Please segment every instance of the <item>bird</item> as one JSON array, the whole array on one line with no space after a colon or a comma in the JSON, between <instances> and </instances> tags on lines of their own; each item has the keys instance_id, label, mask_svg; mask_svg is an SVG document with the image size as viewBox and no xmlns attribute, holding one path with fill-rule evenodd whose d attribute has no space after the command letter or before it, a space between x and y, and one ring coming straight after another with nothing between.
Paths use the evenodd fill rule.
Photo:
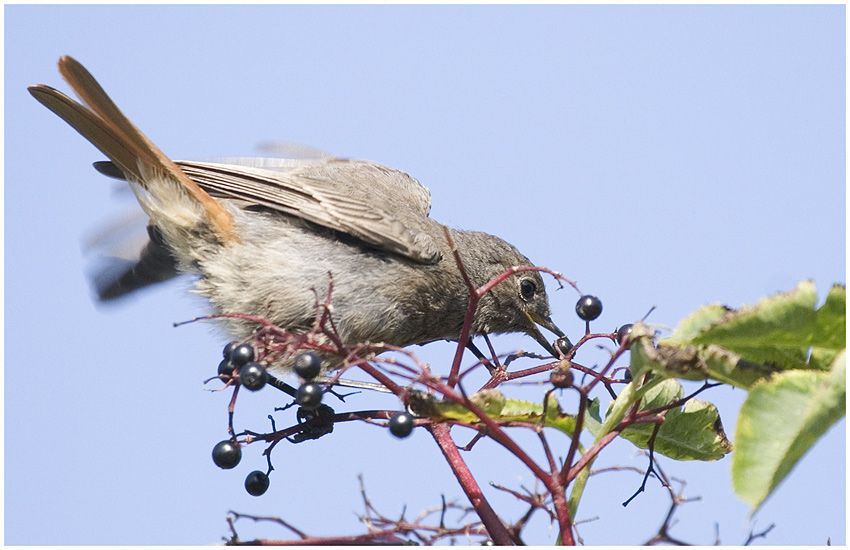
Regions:
<instances>
[{"instance_id":1,"label":"bird","mask_svg":"<svg viewBox=\"0 0 850 550\"><path fill-rule=\"evenodd\" d=\"M186 272L195 276L194 292L206 297L214 314L233 312L259 317L296 334L306 332L314 324L317 298L330 291L331 317L343 343L374 342L401 347L459 338L470 302L470 285L477 288L509 270L515 270L482 297L472 319L470 335L522 332L534 338L550 355L559 356L538 326L562 338L564 334L551 319L549 300L541 274L533 269L515 271L518 267L535 267L528 258L504 240L486 233L447 227L430 217L431 197L427 188L406 173L373 162L326 155L300 161L206 162L171 160L128 119L84 66L68 55L58 61L59 72L81 102L46 84L29 86L30 95L70 125L110 160L94 163L99 172L126 180L146 215L148 239L136 263L98 286L99 300L111 301ZM220 322L234 339L248 338L259 326L246 319L224 318ZM464 270L453 255L456 249Z\"/></svg>"}]
</instances>

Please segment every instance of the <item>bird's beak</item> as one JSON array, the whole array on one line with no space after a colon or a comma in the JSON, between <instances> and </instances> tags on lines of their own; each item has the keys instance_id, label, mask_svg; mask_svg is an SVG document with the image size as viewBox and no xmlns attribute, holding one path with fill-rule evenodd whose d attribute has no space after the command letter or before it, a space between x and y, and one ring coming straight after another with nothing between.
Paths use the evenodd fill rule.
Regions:
<instances>
[{"instance_id":1,"label":"bird's beak","mask_svg":"<svg viewBox=\"0 0 850 550\"><path fill-rule=\"evenodd\" d=\"M553 333L560 338L565 335L553 322L548 316L544 318L533 312L526 312L526 315L531 322L528 334L534 338L541 346L555 358L559 357L551 342L541 333L537 326L537 324Z\"/></svg>"}]
</instances>

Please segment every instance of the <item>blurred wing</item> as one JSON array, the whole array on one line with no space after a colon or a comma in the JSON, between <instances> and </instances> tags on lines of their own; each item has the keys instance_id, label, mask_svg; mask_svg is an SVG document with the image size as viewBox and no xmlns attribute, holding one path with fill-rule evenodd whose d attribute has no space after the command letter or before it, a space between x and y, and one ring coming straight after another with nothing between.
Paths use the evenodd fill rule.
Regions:
<instances>
[{"instance_id":1,"label":"blurred wing","mask_svg":"<svg viewBox=\"0 0 850 550\"><path fill-rule=\"evenodd\" d=\"M435 264L441 259L440 251L429 235L420 228L430 209L430 192L409 175L373 163L338 159L326 159L313 161L298 161L290 167L280 165L277 170L227 164L178 161L180 169L212 196L237 199L278 211L357 237L365 242L409 258L420 263Z\"/></svg>"},{"instance_id":2,"label":"blurred wing","mask_svg":"<svg viewBox=\"0 0 850 550\"><path fill-rule=\"evenodd\" d=\"M179 275L177 263L168 250L155 226L147 225L147 235L143 229L147 217L139 210L103 228L84 242L86 252L95 254L97 259L88 273L99 301L108 302L128 295L140 289L157 283L166 281Z\"/></svg>"}]
</instances>

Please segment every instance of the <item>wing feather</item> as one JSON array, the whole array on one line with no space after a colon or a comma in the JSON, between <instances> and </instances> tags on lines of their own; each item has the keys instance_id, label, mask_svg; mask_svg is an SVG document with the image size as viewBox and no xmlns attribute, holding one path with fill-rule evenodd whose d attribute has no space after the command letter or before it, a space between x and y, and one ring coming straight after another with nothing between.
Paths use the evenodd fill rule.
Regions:
<instances>
[{"instance_id":1,"label":"wing feather","mask_svg":"<svg viewBox=\"0 0 850 550\"><path fill-rule=\"evenodd\" d=\"M441 254L433 240L421 227L421 219L426 217L430 206L430 196L425 188L404 173L409 181L399 186L374 178L370 181L353 181L349 176L370 163L336 159L296 166L290 170L269 170L247 166L185 161L176 162L182 171L212 196L237 199L295 216L323 226L349 234L378 247L407 257L420 263L433 264L440 260ZM414 194L409 197L404 194L414 189ZM331 164L336 164L342 168L334 170Z\"/></svg>"}]
</instances>

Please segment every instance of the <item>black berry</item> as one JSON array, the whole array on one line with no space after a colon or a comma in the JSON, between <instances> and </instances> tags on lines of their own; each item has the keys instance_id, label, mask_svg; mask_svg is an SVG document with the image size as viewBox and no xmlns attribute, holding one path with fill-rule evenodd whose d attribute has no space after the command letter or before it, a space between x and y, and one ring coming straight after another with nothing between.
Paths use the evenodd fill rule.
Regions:
<instances>
[{"instance_id":1,"label":"black berry","mask_svg":"<svg viewBox=\"0 0 850 550\"><path fill-rule=\"evenodd\" d=\"M572 348L573 346L568 337L564 336L559 338L555 341L555 348L562 356L566 356Z\"/></svg>"},{"instance_id":2,"label":"black berry","mask_svg":"<svg viewBox=\"0 0 850 550\"><path fill-rule=\"evenodd\" d=\"M223 351L223 355L224 359L230 359L231 357L232 351L235 346L235 342L230 342L224 347Z\"/></svg>"},{"instance_id":3,"label":"black berry","mask_svg":"<svg viewBox=\"0 0 850 550\"><path fill-rule=\"evenodd\" d=\"M268 375L264 366L255 362L249 362L240 369L239 376L240 383L248 389L252 391L257 391L265 385L268 379Z\"/></svg>"},{"instance_id":4,"label":"black berry","mask_svg":"<svg viewBox=\"0 0 850 550\"><path fill-rule=\"evenodd\" d=\"M597 297L589 295L583 295L578 301L576 305L576 312L581 319L587 321L591 321L599 317L602 311L602 303Z\"/></svg>"},{"instance_id":5,"label":"black berry","mask_svg":"<svg viewBox=\"0 0 850 550\"><path fill-rule=\"evenodd\" d=\"M267 474L261 471L255 470L246 477L245 484L246 491L253 496L259 496L265 493L269 486L269 478Z\"/></svg>"},{"instance_id":6,"label":"black berry","mask_svg":"<svg viewBox=\"0 0 850 550\"><path fill-rule=\"evenodd\" d=\"M222 376L228 377L232 376L234 371L234 367L232 363L229 359L223 359L220 363L218 367L218 374Z\"/></svg>"},{"instance_id":7,"label":"black berry","mask_svg":"<svg viewBox=\"0 0 850 550\"><path fill-rule=\"evenodd\" d=\"M303 352L298 355L294 361L293 367L297 375L306 380L312 380L321 373L321 360L319 356L311 352Z\"/></svg>"},{"instance_id":8,"label":"black berry","mask_svg":"<svg viewBox=\"0 0 850 550\"><path fill-rule=\"evenodd\" d=\"M414 417L410 414L406 412L396 412L389 418L389 429L392 435L400 438L404 438L410 435L414 427Z\"/></svg>"},{"instance_id":9,"label":"black berry","mask_svg":"<svg viewBox=\"0 0 850 550\"><path fill-rule=\"evenodd\" d=\"M241 459L241 449L238 443L232 440L224 440L215 445L212 452L212 457L215 464L222 469L231 469L238 465Z\"/></svg>"},{"instance_id":10,"label":"black berry","mask_svg":"<svg viewBox=\"0 0 850 550\"><path fill-rule=\"evenodd\" d=\"M616 332L616 341L619 345L623 345L627 341L630 334L632 330L632 324L625 324L619 328Z\"/></svg>"},{"instance_id":11,"label":"black berry","mask_svg":"<svg viewBox=\"0 0 850 550\"><path fill-rule=\"evenodd\" d=\"M628 382L632 380L632 376L631 372L629 368L627 368L623 371L622 376L622 380L626 381Z\"/></svg>"},{"instance_id":12,"label":"black berry","mask_svg":"<svg viewBox=\"0 0 850 550\"><path fill-rule=\"evenodd\" d=\"M249 344L243 344L233 348L230 355L230 359L235 368L240 368L244 365L254 360L255 356L253 347Z\"/></svg>"},{"instance_id":13,"label":"black berry","mask_svg":"<svg viewBox=\"0 0 850 550\"><path fill-rule=\"evenodd\" d=\"M322 400L323 388L321 384L309 382L300 386L296 392L295 400L297 404L306 410L314 410L318 408Z\"/></svg>"}]
</instances>

